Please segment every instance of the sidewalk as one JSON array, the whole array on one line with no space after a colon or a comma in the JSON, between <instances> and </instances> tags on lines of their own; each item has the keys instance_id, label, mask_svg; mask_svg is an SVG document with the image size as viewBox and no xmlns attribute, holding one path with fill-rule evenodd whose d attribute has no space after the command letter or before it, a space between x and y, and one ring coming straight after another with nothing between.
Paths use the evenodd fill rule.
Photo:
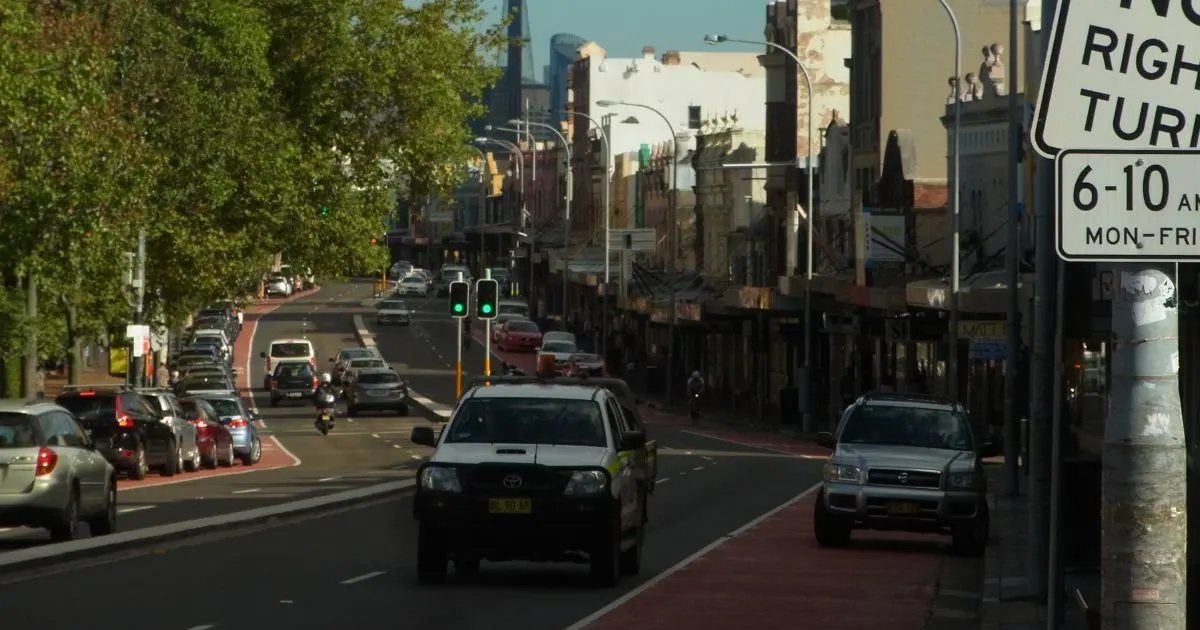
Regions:
<instances>
[{"instance_id":1,"label":"sidewalk","mask_svg":"<svg viewBox=\"0 0 1200 630\"><path fill-rule=\"evenodd\" d=\"M971 594L951 588L972 577L962 560L946 554L944 538L898 533L856 531L847 549L819 548L811 532L815 493L808 492L673 568L569 630L617 630L636 626L645 630L708 630L826 628L845 630L962 630L978 628Z\"/></svg>"}]
</instances>

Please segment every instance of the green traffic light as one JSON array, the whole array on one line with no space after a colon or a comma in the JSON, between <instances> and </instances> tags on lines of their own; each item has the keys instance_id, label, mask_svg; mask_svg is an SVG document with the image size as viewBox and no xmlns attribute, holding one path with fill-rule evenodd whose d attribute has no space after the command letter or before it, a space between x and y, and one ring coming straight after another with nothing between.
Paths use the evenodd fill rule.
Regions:
<instances>
[{"instance_id":1,"label":"green traffic light","mask_svg":"<svg viewBox=\"0 0 1200 630\"><path fill-rule=\"evenodd\" d=\"M483 304L481 307L482 312L485 314L490 314L492 311L492 306L489 304Z\"/></svg>"},{"instance_id":2,"label":"green traffic light","mask_svg":"<svg viewBox=\"0 0 1200 630\"><path fill-rule=\"evenodd\" d=\"M328 207L322 207L321 210L321 215L323 216L327 216L328 214Z\"/></svg>"},{"instance_id":3,"label":"green traffic light","mask_svg":"<svg viewBox=\"0 0 1200 630\"><path fill-rule=\"evenodd\" d=\"M456 313L460 313L464 311L465 308L463 304L459 303L453 304L453 308Z\"/></svg>"}]
</instances>

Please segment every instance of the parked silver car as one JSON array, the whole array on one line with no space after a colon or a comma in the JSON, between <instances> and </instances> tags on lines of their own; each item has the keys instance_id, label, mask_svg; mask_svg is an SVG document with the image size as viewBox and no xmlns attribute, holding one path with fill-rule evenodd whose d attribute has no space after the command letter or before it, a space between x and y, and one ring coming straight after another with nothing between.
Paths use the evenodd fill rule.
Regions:
<instances>
[{"instance_id":1,"label":"parked silver car","mask_svg":"<svg viewBox=\"0 0 1200 630\"><path fill-rule=\"evenodd\" d=\"M143 398L164 425L171 427L175 440L178 461L175 470L198 471L202 466L201 456L196 440L196 426L187 420L173 390L161 388L146 388L139 391ZM203 376L198 372L191 372L188 376Z\"/></svg>"},{"instance_id":2,"label":"parked silver car","mask_svg":"<svg viewBox=\"0 0 1200 630\"><path fill-rule=\"evenodd\" d=\"M951 535L954 549L968 555L982 555L989 541L990 519L988 510L986 477L981 460L997 453L994 444L984 442L961 405L940 397L903 394L869 394L858 399L846 409L835 434L820 433L816 443L832 449L814 511L814 531L817 542L826 548L846 545L854 529L894 530Z\"/></svg>"},{"instance_id":3,"label":"parked silver car","mask_svg":"<svg viewBox=\"0 0 1200 630\"><path fill-rule=\"evenodd\" d=\"M54 541L70 541L78 536L80 522L86 523L91 536L112 534L116 529L117 506L116 471L95 446L73 415L63 407L49 402L26 402L19 400L0 400L0 472L0 526L48 528Z\"/></svg>"}]
</instances>

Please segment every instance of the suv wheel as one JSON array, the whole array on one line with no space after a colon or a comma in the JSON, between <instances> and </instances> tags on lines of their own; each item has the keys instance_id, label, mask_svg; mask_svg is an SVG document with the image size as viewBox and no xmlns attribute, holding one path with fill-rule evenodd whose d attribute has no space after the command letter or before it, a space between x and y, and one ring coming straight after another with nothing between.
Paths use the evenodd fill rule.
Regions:
<instances>
[{"instance_id":1,"label":"suv wheel","mask_svg":"<svg viewBox=\"0 0 1200 630\"><path fill-rule=\"evenodd\" d=\"M599 587L613 587L619 581L621 552L620 548L621 540L621 530L619 516L615 516L603 535L605 539L597 541L590 557L590 569L593 582Z\"/></svg>"},{"instance_id":2,"label":"suv wheel","mask_svg":"<svg viewBox=\"0 0 1200 630\"><path fill-rule=\"evenodd\" d=\"M814 507L813 520L814 535L819 545L823 547L843 547L849 542L852 532L852 523L848 518L832 515L826 510L824 490L818 493Z\"/></svg>"},{"instance_id":3,"label":"suv wheel","mask_svg":"<svg viewBox=\"0 0 1200 630\"><path fill-rule=\"evenodd\" d=\"M145 478L148 470L144 445L139 444L135 456L133 466L128 473L130 480L141 480Z\"/></svg>"},{"instance_id":4,"label":"suv wheel","mask_svg":"<svg viewBox=\"0 0 1200 630\"><path fill-rule=\"evenodd\" d=\"M422 523L418 525L417 574L419 583L428 584L440 583L446 580L448 565L447 534Z\"/></svg>"},{"instance_id":5,"label":"suv wheel","mask_svg":"<svg viewBox=\"0 0 1200 630\"><path fill-rule=\"evenodd\" d=\"M990 534L990 517L989 510L985 501L974 519L954 526L951 531L953 551L960 555L972 557L980 557L984 555L989 542Z\"/></svg>"},{"instance_id":6,"label":"suv wheel","mask_svg":"<svg viewBox=\"0 0 1200 630\"><path fill-rule=\"evenodd\" d=\"M162 466L160 474L165 477L173 477L178 471L180 462L182 458L181 451L174 440L171 440L167 443L165 460Z\"/></svg>"}]
</instances>

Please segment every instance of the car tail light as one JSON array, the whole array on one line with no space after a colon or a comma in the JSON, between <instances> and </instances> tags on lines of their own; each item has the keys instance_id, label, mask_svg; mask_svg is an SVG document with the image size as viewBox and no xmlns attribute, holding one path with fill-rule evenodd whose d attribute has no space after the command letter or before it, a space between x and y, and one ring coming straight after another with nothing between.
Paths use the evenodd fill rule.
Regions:
<instances>
[{"instance_id":1,"label":"car tail light","mask_svg":"<svg viewBox=\"0 0 1200 630\"><path fill-rule=\"evenodd\" d=\"M278 389L278 381L279 380L272 378L270 382L270 388L274 390L274 389Z\"/></svg>"},{"instance_id":2,"label":"car tail light","mask_svg":"<svg viewBox=\"0 0 1200 630\"><path fill-rule=\"evenodd\" d=\"M317 377L313 377L312 382L312 387L315 388L319 387L319 380Z\"/></svg>"},{"instance_id":3,"label":"car tail light","mask_svg":"<svg viewBox=\"0 0 1200 630\"><path fill-rule=\"evenodd\" d=\"M230 419L227 426L235 428L241 427L245 427L249 424L245 418L238 416L240 417L234 417Z\"/></svg>"},{"instance_id":4,"label":"car tail light","mask_svg":"<svg viewBox=\"0 0 1200 630\"><path fill-rule=\"evenodd\" d=\"M90 391L82 391L78 392L78 395L82 397L93 397L97 394L93 391L88 390Z\"/></svg>"},{"instance_id":5,"label":"car tail light","mask_svg":"<svg viewBox=\"0 0 1200 630\"><path fill-rule=\"evenodd\" d=\"M56 466L58 461L58 457L57 453L50 449L45 447L41 447L38 452L36 460L35 476L44 476L52 473Z\"/></svg>"},{"instance_id":6,"label":"car tail light","mask_svg":"<svg viewBox=\"0 0 1200 630\"><path fill-rule=\"evenodd\" d=\"M196 427L197 431L202 431L207 430L208 426L203 418L198 416L189 419L189 422L193 424Z\"/></svg>"},{"instance_id":7,"label":"car tail light","mask_svg":"<svg viewBox=\"0 0 1200 630\"><path fill-rule=\"evenodd\" d=\"M134 422L132 418L127 415L121 415L117 417L117 423L118 427L125 428L134 428Z\"/></svg>"}]
</instances>

